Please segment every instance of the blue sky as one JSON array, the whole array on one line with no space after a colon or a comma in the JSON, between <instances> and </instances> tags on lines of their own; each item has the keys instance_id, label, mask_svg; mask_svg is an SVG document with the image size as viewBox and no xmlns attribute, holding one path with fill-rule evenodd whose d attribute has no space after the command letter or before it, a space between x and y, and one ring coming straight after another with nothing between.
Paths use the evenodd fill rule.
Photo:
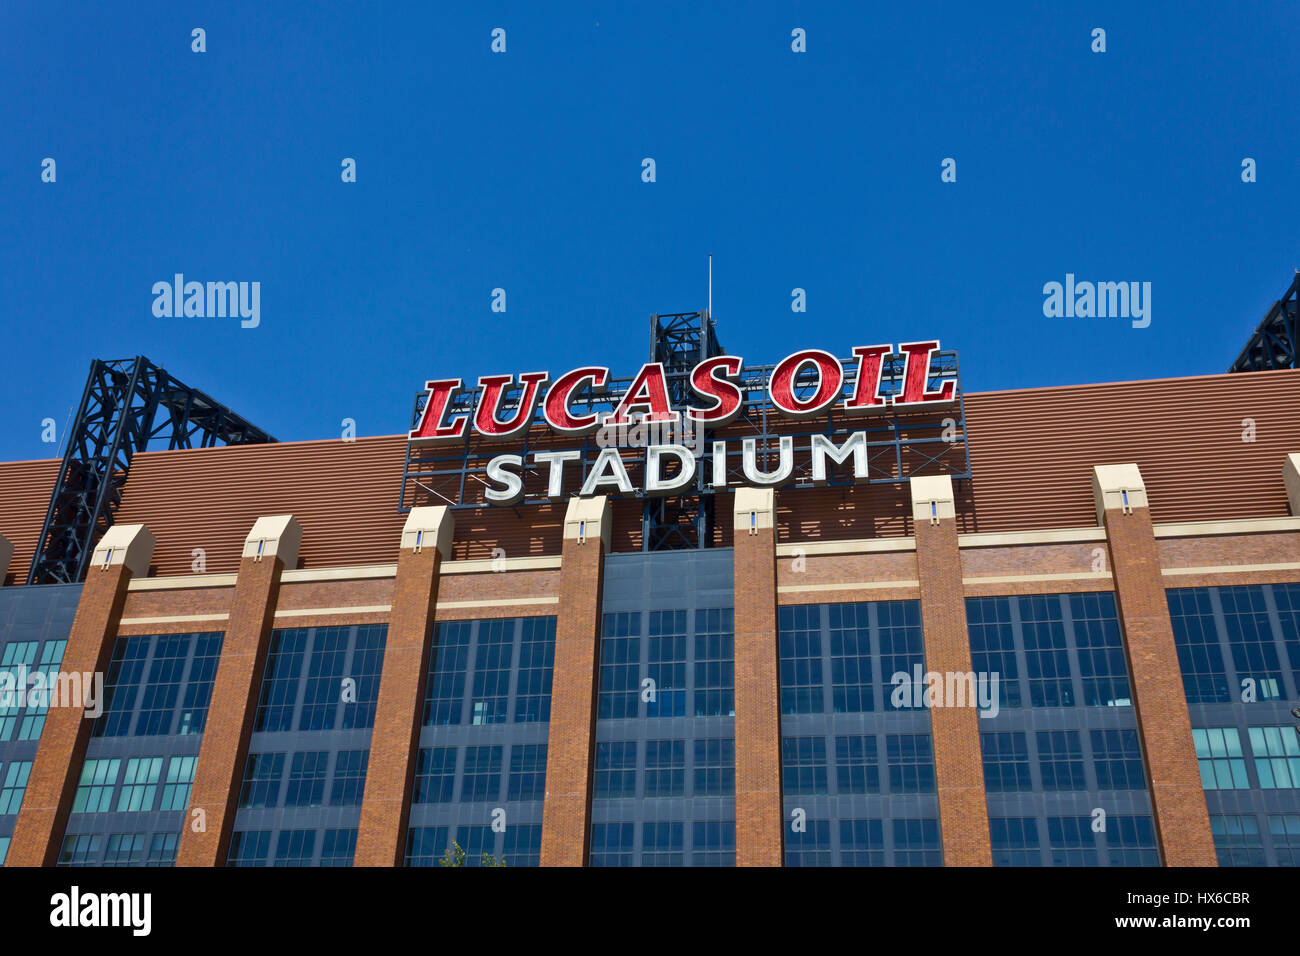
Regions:
<instances>
[{"instance_id":1,"label":"blue sky","mask_svg":"<svg viewBox=\"0 0 1300 956\"><path fill-rule=\"evenodd\" d=\"M1286 41L1300 26L1300 8L1286 3L909 4L749 3L334 3L250 2L97 4L7 0L0 10L0 266L5 358L0 460L52 457L40 420L64 421L79 398L90 359L146 355L283 440L338 437L345 417L364 435L401 433L423 379L603 364L628 376L646 359L649 313L699 309L706 299L706 254L714 254L714 312L727 350L766 365L803 346L847 354L852 345L935 337L960 350L966 391L1223 372L1299 265L1300 157L1292 115L1298 85ZM244 330L237 319L154 317L152 286L179 271L192 280L261 282L261 325ZM1042 285L1065 278L1152 283L1151 326L1135 330L1126 319L1044 318ZM342 158L357 159L357 183L340 182ZM939 181L944 157L957 160L957 183ZM793 288L807 290L807 313L790 312ZM42 158L57 160L57 182L41 183ZM1090 51L1092 28L1107 30L1107 52ZM1256 160L1258 182L1241 182L1242 158ZM207 52L191 52L192 28L206 29ZM655 158L657 182L641 182L642 158ZM506 29L506 53L491 52L491 30ZM807 53L791 52L793 28L806 30ZM490 311L495 287L506 289L507 312Z\"/></svg>"}]
</instances>

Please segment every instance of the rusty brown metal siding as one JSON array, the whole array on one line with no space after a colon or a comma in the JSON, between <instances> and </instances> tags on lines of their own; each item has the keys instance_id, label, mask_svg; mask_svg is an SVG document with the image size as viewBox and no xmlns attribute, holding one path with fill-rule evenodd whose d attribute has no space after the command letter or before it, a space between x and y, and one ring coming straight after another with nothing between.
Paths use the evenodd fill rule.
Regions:
<instances>
[{"instance_id":1,"label":"rusty brown metal siding","mask_svg":"<svg viewBox=\"0 0 1300 956\"><path fill-rule=\"evenodd\" d=\"M0 532L14 545L14 553L4 585L25 584L41 531L60 464L58 459L27 461L0 464Z\"/></svg>"}]
</instances>

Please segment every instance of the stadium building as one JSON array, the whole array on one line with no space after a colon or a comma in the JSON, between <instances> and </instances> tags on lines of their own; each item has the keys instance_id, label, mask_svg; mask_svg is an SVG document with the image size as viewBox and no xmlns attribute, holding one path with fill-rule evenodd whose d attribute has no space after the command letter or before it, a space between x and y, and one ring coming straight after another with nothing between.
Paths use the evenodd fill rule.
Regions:
<instances>
[{"instance_id":1,"label":"stadium building","mask_svg":"<svg viewBox=\"0 0 1300 956\"><path fill-rule=\"evenodd\" d=\"M0 464L0 842L7 865L436 865L452 845L514 865L1285 865L1300 861L1300 754L1291 707L1300 693L1300 371L1291 367L1159 380L963 394L956 354L933 342L856 346L845 357L805 348L769 367L726 352L706 311L652 317L652 361L618 380L605 367L428 381L405 435L281 443L145 360L95 363L63 458ZM1294 327L1295 285L1275 310Z\"/></svg>"}]
</instances>

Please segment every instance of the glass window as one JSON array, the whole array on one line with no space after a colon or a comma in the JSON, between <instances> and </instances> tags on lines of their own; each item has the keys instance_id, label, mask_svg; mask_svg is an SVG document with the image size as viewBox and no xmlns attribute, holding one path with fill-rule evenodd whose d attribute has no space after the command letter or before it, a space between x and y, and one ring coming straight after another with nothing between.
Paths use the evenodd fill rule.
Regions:
<instances>
[{"instance_id":1,"label":"glass window","mask_svg":"<svg viewBox=\"0 0 1300 956\"><path fill-rule=\"evenodd\" d=\"M786 795L811 795L828 793L827 759L826 740L822 737L783 737L782 742L783 768L783 790Z\"/></svg>"},{"instance_id":2,"label":"glass window","mask_svg":"<svg viewBox=\"0 0 1300 956\"><path fill-rule=\"evenodd\" d=\"M697 739L693 742L694 754L694 782L693 795L698 796L734 796L734 742L732 738L716 738L712 739Z\"/></svg>"},{"instance_id":3,"label":"glass window","mask_svg":"<svg viewBox=\"0 0 1300 956\"><path fill-rule=\"evenodd\" d=\"M645 797L683 796L685 792L685 740L647 740L645 744Z\"/></svg>"},{"instance_id":4,"label":"glass window","mask_svg":"<svg viewBox=\"0 0 1300 956\"><path fill-rule=\"evenodd\" d=\"M145 848L146 834L142 833L135 834L110 834L107 838L105 853L102 866L136 866L141 863Z\"/></svg>"},{"instance_id":5,"label":"glass window","mask_svg":"<svg viewBox=\"0 0 1300 956\"><path fill-rule=\"evenodd\" d=\"M368 750L340 751L336 758L330 801L330 806L359 806L362 800L368 764Z\"/></svg>"},{"instance_id":6,"label":"glass window","mask_svg":"<svg viewBox=\"0 0 1300 956\"><path fill-rule=\"evenodd\" d=\"M1024 646L1031 707L1070 707L1075 703L1060 600L1058 595L1019 596L1018 600Z\"/></svg>"},{"instance_id":7,"label":"glass window","mask_svg":"<svg viewBox=\"0 0 1300 956\"><path fill-rule=\"evenodd\" d=\"M291 829L279 831L273 867L303 867L310 866L314 852L316 833L315 829Z\"/></svg>"},{"instance_id":8,"label":"glass window","mask_svg":"<svg viewBox=\"0 0 1300 956\"><path fill-rule=\"evenodd\" d=\"M93 866L97 863L101 847L101 836L97 834L79 834L65 836L57 863L58 866Z\"/></svg>"},{"instance_id":9,"label":"glass window","mask_svg":"<svg viewBox=\"0 0 1300 956\"><path fill-rule=\"evenodd\" d=\"M694 713L696 717L734 716L734 659L733 610L729 608L697 610L695 617L694 690L695 702Z\"/></svg>"},{"instance_id":10,"label":"glass window","mask_svg":"<svg viewBox=\"0 0 1300 956\"><path fill-rule=\"evenodd\" d=\"M1113 592L1069 594L1067 599L1078 654L1083 693L1083 703L1088 706L1131 706L1132 702L1120 626Z\"/></svg>"},{"instance_id":11,"label":"glass window","mask_svg":"<svg viewBox=\"0 0 1300 956\"><path fill-rule=\"evenodd\" d=\"M1203 788L1207 790L1232 789L1248 789L1250 785L1247 777L1245 760L1236 728L1193 728L1193 737L1199 764Z\"/></svg>"},{"instance_id":12,"label":"glass window","mask_svg":"<svg viewBox=\"0 0 1300 956\"><path fill-rule=\"evenodd\" d=\"M841 858L840 866L883 866L885 862L885 855L883 822L879 819L839 820Z\"/></svg>"},{"instance_id":13,"label":"glass window","mask_svg":"<svg viewBox=\"0 0 1300 956\"><path fill-rule=\"evenodd\" d=\"M239 808L259 808L279 806L279 795L286 754L282 753L248 754Z\"/></svg>"},{"instance_id":14,"label":"glass window","mask_svg":"<svg viewBox=\"0 0 1300 956\"><path fill-rule=\"evenodd\" d=\"M556 618L552 617L523 618L515 720L519 723L549 722L552 689Z\"/></svg>"},{"instance_id":15,"label":"glass window","mask_svg":"<svg viewBox=\"0 0 1300 956\"><path fill-rule=\"evenodd\" d=\"M1273 846L1279 866L1300 866L1300 814L1275 814L1268 817L1269 828Z\"/></svg>"},{"instance_id":16,"label":"glass window","mask_svg":"<svg viewBox=\"0 0 1300 956\"><path fill-rule=\"evenodd\" d=\"M1092 830L1090 817L1049 817L1047 821L1052 866L1099 866L1095 837Z\"/></svg>"},{"instance_id":17,"label":"glass window","mask_svg":"<svg viewBox=\"0 0 1300 956\"><path fill-rule=\"evenodd\" d=\"M0 789L0 815L7 815L19 813L33 761L10 761L6 768L3 780L3 789Z\"/></svg>"},{"instance_id":18,"label":"glass window","mask_svg":"<svg viewBox=\"0 0 1300 956\"><path fill-rule=\"evenodd\" d=\"M234 867L265 867L268 861L271 835L270 830L260 830L256 831L234 831L226 865Z\"/></svg>"},{"instance_id":19,"label":"glass window","mask_svg":"<svg viewBox=\"0 0 1300 956\"><path fill-rule=\"evenodd\" d=\"M780 701L783 714L824 713L823 688L822 649L820 622L820 605L787 605L778 608L779 627L780 687Z\"/></svg>"},{"instance_id":20,"label":"glass window","mask_svg":"<svg viewBox=\"0 0 1300 956\"><path fill-rule=\"evenodd\" d=\"M980 733L986 792L991 793L1020 792L1032 790L1032 785L1026 736L1023 732L1006 732L1002 733Z\"/></svg>"},{"instance_id":21,"label":"glass window","mask_svg":"<svg viewBox=\"0 0 1300 956\"><path fill-rule=\"evenodd\" d=\"M419 753L413 803L448 803L452 801L456 772L457 749L452 747L422 748Z\"/></svg>"},{"instance_id":22,"label":"glass window","mask_svg":"<svg viewBox=\"0 0 1300 956\"><path fill-rule=\"evenodd\" d=\"M653 695L647 702L646 716L651 718L680 717L686 714L687 685L686 646L686 611L649 611L648 632L648 676L653 682Z\"/></svg>"},{"instance_id":23,"label":"glass window","mask_svg":"<svg viewBox=\"0 0 1300 956\"><path fill-rule=\"evenodd\" d=\"M324 802L324 793L329 752L318 752L298 752L293 754L290 763L288 785L284 805L290 807L315 807L322 806Z\"/></svg>"},{"instance_id":24,"label":"glass window","mask_svg":"<svg viewBox=\"0 0 1300 956\"><path fill-rule=\"evenodd\" d=\"M474 726L506 722L508 718L509 688L513 648L514 621L505 619L479 621L478 627L472 697L470 703L470 722Z\"/></svg>"},{"instance_id":25,"label":"glass window","mask_svg":"<svg viewBox=\"0 0 1300 956\"><path fill-rule=\"evenodd\" d=\"M435 629L434 641L430 656L425 708L424 726L461 724L471 625L470 621L438 622Z\"/></svg>"},{"instance_id":26,"label":"glass window","mask_svg":"<svg viewBox=\"0 0 1300 956\"><path fill-rule=\"evenodd\" d=\"M1211 815L1210 820L1219 866L1264 866L1265 862L1263 842L1256 816L1237 816Z\"/></svg>"},{"instance_id":27,"label":"glass window","mask_svg":"<svg viewBox=\"0 0 1300 956\"><path fill-rule=\"evenodd\" d=\"M640 613L604 614L604 631L600 646L599 708L597 716L601 719L634 718L638 716L640 651Z\"/></svg>"},{"instance_id":28,"label":"glass window","mask_svg":"<svg viewBox=\"0 0 1300 956\"><path fill-rule=\"evenodd\" d=\"M880 774L877 739L872 735L845 735L835 737L837 788L839 794L867 794L880 792Z\"/></svg>"},{"instance_id":29,"label":"glass window","mask_svg":"<svg viewBox=\"0 0 1300 956\"><path fill-rule=\"evenodd\" d=\"M1256 773L1262 789L1289 789L1300 787L1300 746L1295 729L1291 727L1250 727L1249 732Z\"/></svg>"},{"instance_id":30,"label":"glass window","mask_svg":"<svg viewBox=\"0 0 1300 956\"><path fill-rule=\"evenodd\" d=\"M637 741L621 741L619 742L597 742L596 747L595 788L595 796L603 798L635 797L637 760Z\"/></svg>"},{"instance_id":31,"label":"glass window","mask_svg":"<svg viewBox=\"0 0 1300 956\"><path fill-rule=\"evenodd\" d=\"M682 866L684 861L684 841L683 824L679 822L646 822L642 823L642 866Z\"/></svg>"},{"instance_id":32,"label":"glass window","mask_svg":"<svg viewBox=\"0 0 1300 956\"><path fill-rule=\"evenodd\" d=\"M1098 781L1098 790L1137 790L1146 788L1142 757L1137 730L1090 730L1091 743Z\"/></svg>"},{"instance_id":33,"label":"glass window","mask_svg":"<svg viewBox=\"0 0 1300 956\"><path fill-rule=\"evenodd\" d=\"M966 609L973 670L978 674L998 674L999 710L1012 709L1022 706L1015 638L1011 615L1011 597L988 597L966 599Z\"/></svg>"},{"instance_id":34,"label":"glass window","mask_svg":"<svg viewBox=\"0 0 1300 956\"><path fill-rule=\"evenodd\" d=\"M324 831L320 867L349 867L353 865L357 838L357 828L341 828L339 829L328 829Z\"/></svg>"},{"instance_id":35,"label":"glass window","mask_svg":"<svg viewBox=\"0 0 1300 956\"><path fill-rule=\"evenodd\" d=\"M1208 588L1172 589L1166 591L1186 698L1189 704L1232 702L1236 698L1230 690Z\"/></svg>"},{"instance_id":36,"label":"glass window","mask_svg":"<svg viewBox=\"0 0 1300 956\"><path fill-rule=\"evenodd\" d=\"M540 853L541 829L540 825L512 825L507 827L505 834L504 859L507 867L536 867L540 865Z\"/></svg>"},{"instance_id":37,"label":"glass window","mask_svg":"<svg viewBox=\"0 0 1300 956\"><path fill-rule=\"evenodd\" d=\"M163 790L163 795L159 810L183 810L187 808L195 769L196 757L188 756L186 757L173 757L169 759L167 774Z\"/></svg>"},{"instance_id":38,"label":"glass window","mask_svg":"<svg viewBox=\"0 0 1300 956\"><path fill-rule=\"evenodd\" d=\"M590 866L612 866L625 867L633 865L634 849L634 824L630 822L592 823L591 830Z\"/></svg>"},{"instance_id":39,"label":"glass window","mask_svg":"<svg viewBox=\"0 0 1300 956\"><path fill-rule=\"evenodd\" d=\"M735 821L695 821L693 825L692 866L735 866Z\"/></svg>"},{"instance_id":40,"label":"glass window","mask_svg":"<svg viewBox=\"0 0 1300 956\"><path fill-rule=\"evenodd\" d=\"M162 757L128 759L116 810L133 812L152 810L158 783L162 768Z\"/></svg>"},{"instance_id":41,"label":"glass window","mask_svg":"<svg viewBox=\"0 0 1300 956\"><path fill-rule=\"evenodd\" d=\"M830 641L832 684L832 705L835 713L852 713L871 712L874 708L870 613L870 605L865 603L851 604L834 604L829 606Z\"/></svg>"},{"instance_id":42,"label":"glass window","mask_svg":"<svg viewBox=\"0 0 1300 956\"><path fill-rule=\"evenodd\" d=\"M990 818L990 829L994 866L1005 867L1041 867L1041 857L1038 830L1038 819L1031 817L1019 818Z\"/></svg>"},{"instance_id":43,"label":"glass window","mask_svg":"<svg viewBox=\"0 0 1300 956\"><path fill-rule=\"evenodd\" d=\"M938 819L917 819L901 820L897 819L892 821L894 842L894 862L896 866L943 866L939 824Z\"/></svg>"},{"instance_id":44,"label":"glass window","mask_svg":"<svg viewBox=\"0 0 1300 956\"><path fill-rule=\"evenodd\" d=\"M1043 787L1047 791L1087 790L1079 731L1047 731L1037 733L1037 744Z\"/></svg>"},{"instance_id":45,"label":"glass window","mask_svg":"<svg viewBox=\"0 0 1300 956\"><path fill-rule=\"evenodd\" d=\"M437 866L450 844L448 827L412 827L408 832L406 856L406 865L410 867L428 867Z\"/></svg>"},{"instance_id":46,"label":"glass window","mask_svg":"<svg viewBox=\"0 0 1300 956\"><path fill-rule=\"evenodd\" d=\"M108 812L112 807L112 798L119 772L121 761L117 759L85 760L71 812L85 812L89 813Z\"/></svg>"},{"instance_id":47,"label":"glass window","mask_svg":"<svg viewBox=\"0 0 1300 956\"><path fill-rule=\"evenodd\" d=\"M539 801L544 798L547 754L547 744L515 745L511 748L511 759L507 799L511 801Z\"/></svg>"},{"instance_id":48,"label":"glass window","mask_svg":"<svg viewBox=\"0 0 1300 956\"><path fill-rule=\"evenodd\" d=\"M932 744L930 734L918 735L886 735L887 761L891 793L935 793L936 789Z\"/></svg>"},{"instance_id":49,"label":"glass window","mask_svg":"<svg viewBox=\"0 0 1300 956\"><path fill-rule=\"evenodd\" d=\"M465 748L465 762L461 798L465 802L499 800L501 788L503 750L502 746L472 746Z\"/></svg>"},{"instance_id":50,"label":"glass window","mask_svg":"<svg viewBox=\"0 0 1300 956\"><path fill-rule=\"evenodd\" d=\"M803 821L801 827L796 829L799 824L793 823L788 827L785 836L785 866L790 867L831 866L831 852L830 821L808 819Z\"/></svg>"}]
</instances>

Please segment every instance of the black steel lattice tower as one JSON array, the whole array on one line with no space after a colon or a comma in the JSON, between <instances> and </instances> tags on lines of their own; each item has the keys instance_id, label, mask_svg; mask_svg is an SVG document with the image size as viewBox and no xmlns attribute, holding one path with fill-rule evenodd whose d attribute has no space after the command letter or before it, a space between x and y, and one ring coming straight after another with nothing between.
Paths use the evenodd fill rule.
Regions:
<instances>
[{"instance_id":1,"label":"black steel lattice tower","mask_svg":"<svg viewBox=\"0 0 1300 956\"><path fill-rule=\"evenodd\" d=\"M74 583L83 579L95 544L113 522L134 454L145 449L151 440L166 437L168 449L176 449L276 442L274 438L200 391L188 387L141 355L130 359L92 362L86 386L70 433L26 584Z\"/></svg>"},{"instance_id":2,"label":"black steel lattice tower","mask_svg":"<svg viewBox=\"0 0 1300 956\"><path fill-rule=\"evenodd\" d=\"M1297 367L1297 302L1300 297L1300 271L1280 300L1275 302L1258 325L1240 354L1230 368L1228 372L1245 372Z\"/></svg>"},{"instance_id":3,"label":"black steel lattice tower","mask_svg":"<svg viewBox=\"0 0 1300 956\"><path fill-rule=\"evenodd\" d=\"M650 361L663 363L668 384L669 398L675 408L684 409L690 402L689 373L699 362L724 353L708 310L694 312L651 315L650 320ZM647 551L708 547L712 540L714 495L691 494L647 499L643 507L642 550ZM702 456L697 464L703 473L709 466ZM707 477L702 473L697 476L697 483Z\"/></svg>"}]
</instances>

